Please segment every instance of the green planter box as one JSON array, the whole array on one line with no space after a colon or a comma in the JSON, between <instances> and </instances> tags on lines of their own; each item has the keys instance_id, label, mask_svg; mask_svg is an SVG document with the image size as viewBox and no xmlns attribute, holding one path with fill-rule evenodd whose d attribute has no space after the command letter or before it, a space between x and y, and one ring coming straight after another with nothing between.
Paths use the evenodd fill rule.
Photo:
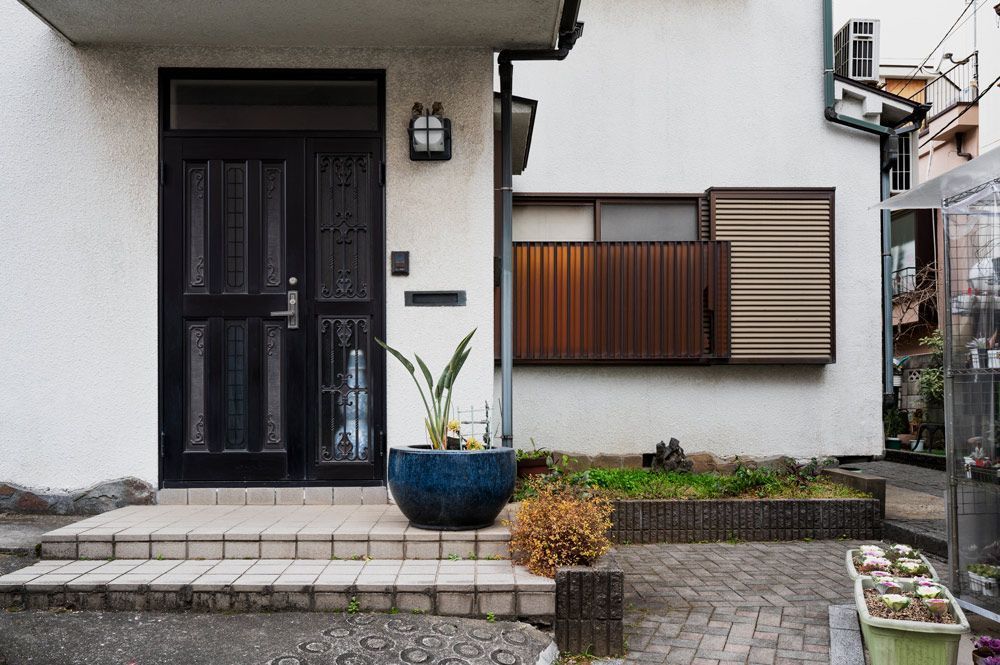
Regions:
<instances>
[{"instance_id":1,"label":"green planter box","mask_svg":"<svg viewBox=\"0 0 1000 665\"><path fill-rule=\"evenodd\" d=\"M957 624L940 624L877 618L869 614L863 590L873 587L874 583L871 577L862 576L855 580L855 599L865 644L870 656L871 665L956 665L961 636L969 631L968 621L950 592L944 588L944 596L950 603L950 611ZM902 582L906 591L912 590L912 583Z\"/></svg>"},{"instance_id":2,"label":"green planter box","mask_svg":"<svg viewBox=\"0 0 1000 665\"><path fill-rule=\"evenodd\" d=\"M854 549L849 549L846 555L846 567L851 580L856 580L863 575L856 570L853 561L854 555L860 550ZM929 560L922 554L918 554L919 557L927 567L929 572L926 576L937 583L940 579L935 569ZM897 575L893 575L893 579L907 579L903 576Z\"/></svg>"}]
</instances>

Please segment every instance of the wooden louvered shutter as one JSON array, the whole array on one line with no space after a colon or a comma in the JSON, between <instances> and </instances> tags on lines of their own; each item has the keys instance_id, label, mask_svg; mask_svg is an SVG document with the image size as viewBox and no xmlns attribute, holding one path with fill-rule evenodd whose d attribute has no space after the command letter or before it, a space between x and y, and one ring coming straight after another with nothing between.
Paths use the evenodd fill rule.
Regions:
<instances>
[{"instance_id":1,"label":"wooden louvered shutter","mask_svg":"<svg viewBox=\"0 0 1000 665\"><path fill-rule=\"evenodd\" d=\"M834 273L833 239L834 235L834 189L711 189L709 196L713 240L731 241L731 363L833 363L835 358Z\"/></svg>"}]
</instances>

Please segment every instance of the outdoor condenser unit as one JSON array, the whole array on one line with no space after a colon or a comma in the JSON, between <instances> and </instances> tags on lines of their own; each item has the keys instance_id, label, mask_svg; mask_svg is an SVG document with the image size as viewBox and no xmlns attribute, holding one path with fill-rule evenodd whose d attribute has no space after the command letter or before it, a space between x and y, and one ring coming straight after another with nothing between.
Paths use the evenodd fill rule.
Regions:
<instances>
[{"instance_id":1,"label":"outdoor condenser unit","mask_svg":"<svg viewBox=\"0 0 1000 665\"><path fill-rule=\"evenodd\" d=\"M860 82L873 83L879 81L879 20L858 18L852 18L834 36L835 73Z\"/></svg>"}]
</instances>

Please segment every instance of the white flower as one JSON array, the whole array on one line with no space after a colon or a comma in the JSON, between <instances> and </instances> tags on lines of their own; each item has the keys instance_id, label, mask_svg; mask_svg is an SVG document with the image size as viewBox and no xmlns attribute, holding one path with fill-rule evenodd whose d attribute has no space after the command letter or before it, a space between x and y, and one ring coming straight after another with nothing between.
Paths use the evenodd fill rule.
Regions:
<instances>
[{"instance_id":1,"label":"white flower","mask_svg":"<svg viewBox=\"0 0 1000 665\"><path fill-rule=\"evenodd\" d=\"M913 553L913 548L907 545L903 544L896 544L892 546L893 550L902 555L907 555Z\"/></svg>"},{"instance_id":2,"label":"white flower","mask_svg":"<svg viewBox=\"0 0 1000 665\"><path fill-rule=\"evenodd\" d=\"M924 599L935 598L941 593L940 588L936 585L918 584L915 588L915 594Z\"/></svg>"},{"instance_id":3,"label":"white flower","mask_svg":"<svg viewBox=\"0 0 1000 665\"><path fill-rule=\"evenodd\" d=\"M910 603L910 599L904 595L898 594L887 594L881 596L881 600L891 609L895 611L899 611L907 607Z\"/></svg>"},{"instance_id":4,"label":"white flower","mask_svg":"<svg viewBox=\"0 0 1000 665\"><path fill-rule=\"evenodd\" d=\"M865 545L860 547L860 552L865 556L871 556L882 557L885 553L883 549L877 546L873 545Z\"/></svg>"},{"instance_id":5,"label":"white flower","mask_svg":"<svg viewBox=\"0 0 1000 665\"><path fill-rule=\"evenodd\" d=\"M923 564L921 562L907 561L897 561L897 567L906 572L911 573L915 573L919 571L923 568Z\"/></svg>"}]
</instances>

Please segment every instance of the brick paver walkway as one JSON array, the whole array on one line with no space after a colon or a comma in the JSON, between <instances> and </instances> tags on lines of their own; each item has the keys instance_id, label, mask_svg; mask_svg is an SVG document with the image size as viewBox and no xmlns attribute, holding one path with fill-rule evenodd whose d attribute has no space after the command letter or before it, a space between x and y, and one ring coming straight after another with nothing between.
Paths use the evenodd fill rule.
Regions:
<instances>
[{"instance_id":1,"label":"brick paver walkway","mask_svg":"<svg viewBox=\"0 0 1000 665\"><path fill-rule=\"evenodd\" d=\"M626 629L630 662L717 665L732 663L786 665L829 662L828 606L852 602L852 585L844 566L845 550L858 544L851 541L724 544L665 544L621 547L608 556L610 561L618 564L626 571Z\"/></svg>"}]
</instances>

